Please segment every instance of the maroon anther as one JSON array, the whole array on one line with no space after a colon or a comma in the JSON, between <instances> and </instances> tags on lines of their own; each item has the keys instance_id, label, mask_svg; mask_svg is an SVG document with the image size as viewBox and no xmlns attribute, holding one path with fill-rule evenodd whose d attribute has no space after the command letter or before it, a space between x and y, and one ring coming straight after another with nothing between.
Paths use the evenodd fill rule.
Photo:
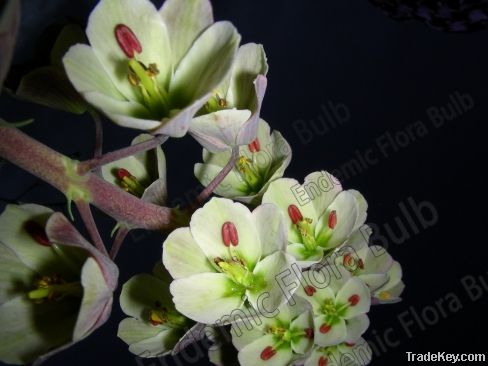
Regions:
<instances>
[{"instance_id":1,"label":"maroon anther","mask_svg":"<svg viewBox=\"0 0 488 366\"><path fill-rule=\"evenodd\" d=\"M45 229L38 223L32 220L28 220L24 225L24 228L29 235L39 244L45 246L51 246L50 242L45 232Z\"/></svg>"},{"instance_id":2,"label":"maroon anther","mask_svg":"<svg viewBox=\"0 0 488 366\"><path fill-rule=\"evenodd\" d=\"M233 247L238 245L238 234L237 230L235 226L232 222L225 222L222 226L222 238L225 246L229 247L232 243Z\"/></svg>"},{"instance_id":3,"label":"maroon anther","mask_svg":"<svg viewBox=\"0 0 488 366\"><path fill-rule=\"evenodd\" d=\"M114 28L115 37L119 46L128 58L133 58L136 53L140 54L142 51L142 47L138 39L131 29L127 26L123 24L119 24Z\"/></svg>"},{"instance_id":4,"label":"maroon anther","mask_svg":"<svg viewBox=\"0 0 488 366\"><path fill-rule=\"evenodd\" d=\"M250 151L250 152L255 153L260 151L260 143L258 138L257 138L249 144L248 147Z\"/></svg>"},{"instance_id":5,"label":"maroon anther","mask_svg":"<svg viewBox=\"0 0 488 366\"><path fill-rule=\"evenodd\" d=\"M296 224L302 220L303 220L303 217L300 211L297 206L293 204L288 206L288 212L289 216L293 223L294 224Z\"/></svg>"}]
</instances>

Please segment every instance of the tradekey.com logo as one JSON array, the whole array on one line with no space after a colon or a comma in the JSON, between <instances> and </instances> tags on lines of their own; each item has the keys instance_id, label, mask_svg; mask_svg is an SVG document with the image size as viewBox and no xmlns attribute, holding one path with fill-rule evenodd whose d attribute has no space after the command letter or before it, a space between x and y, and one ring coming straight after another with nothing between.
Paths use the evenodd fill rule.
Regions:
<instances>
[{"instance_id":1,"label":"tradekey.com logo","mask_svg":"<svg viewBox=\"0 0 488 366\"><path fill-rule=\"evenodd\" d=\"M442 352L415 353L411 352L406 352L408 362L447 362L451 363L464 362L486 362L486 354L457 354Z\"/></svg>"}]
</instances>

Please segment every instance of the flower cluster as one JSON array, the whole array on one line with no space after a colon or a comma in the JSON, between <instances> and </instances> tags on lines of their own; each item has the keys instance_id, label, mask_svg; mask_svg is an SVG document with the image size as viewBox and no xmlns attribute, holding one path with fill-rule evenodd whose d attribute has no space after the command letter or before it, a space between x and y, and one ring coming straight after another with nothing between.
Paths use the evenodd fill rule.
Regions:
<instances>
[{"instance_id":1,"label":"flower cluster","mask_svg":"<svg viewBox=\"0 0 488 366\"><path fill-rule=\"evenodd\" d=\"M8 205L0 217L0 361L17 364L43 361L49 356L87 337L109 318L119 273L113 261L126 234L133 228L165 228L168 232L162 246L162 255L150 274L137 274L122 286L119 303L127 317L120 322L117 335L137 357L158 357L183 351L187 345L206 338L213 342L208 358L216 365L319 365L367 365L373 354L363 336L369 326L368 313L372 305L398 302L404 288L401 266L381 247L369 244L371 229L365 225L368 205L362 194L355 190L344 190L338 180L325 170L306 175L303 184L284 175L293 155L285 138L260 117L268 67L263 46L252 43L241 45L239 33L230 22L214 20L209 0L166 0L159 10L148 0L100 0L88 19L86 34L89 45L77 43L67 47L70 31L64 31L52 54L68 50L49 72L58 74L63 82L71 82L69 93L58 90L35 97L39 73L31 74L20 89L23 96L67 111L101 113L118 125L144 131L126 148L103 155L98 145L93 159L79 163L51 150L17 132L12 125L0 120L0 138L14 129L13 138L0 141L0 154L54 185L75 203L94 245L85 240L65 216L35 204ZM194 165L194 174L205 188L190 207L167 208L166 158L161 146L168 138L181 138L188 132L203 148L203 162ZM98 207L117 221L118 232L109 254L90 211L90 204ZM10 26L13 35L15 23L0 15L0 33ZM13 40L3 44L0 36L0 49L11 56ZM18 8L9 0L5 11L18 17ZM10 60L0 60L0 84Z\"/></svg>"}]
</instances>

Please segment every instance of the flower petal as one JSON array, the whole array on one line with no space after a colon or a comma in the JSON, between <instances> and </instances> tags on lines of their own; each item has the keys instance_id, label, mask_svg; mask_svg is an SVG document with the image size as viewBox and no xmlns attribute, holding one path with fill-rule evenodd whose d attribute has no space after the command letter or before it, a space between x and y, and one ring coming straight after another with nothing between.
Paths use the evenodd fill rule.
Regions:
<instances>
[{"instance_id":1,"label":"flower petal","mask_svg":"<svg viewBox=\"0 0 488 366\"><path fill-rule=\"evenodd\" d=\"M321 216L315 229L315 234L319 243L326 248L331 249L336 247L344 242L352 232L356 222L357 213L355 196L347 191L341 191ZM337 218L337 223L334 228L329 227L329 217L334 211Z\"/></svg>"},{"instance_id":2,"label":"flower petal","mask_svg":"<svg viewBox=\"0 0 488 366\"><path fill-rule=\"evenodd\" d=\"M248 189L248 185L236 171L232 170L224 179L214 191L217 195L228 198L233 198L245 194ZM205 164L197 163L194 167L194 174L203 186L206 186L222 171L223 167L211 164Z\"/></svg>"},{"instance_id":3,"label":"flower petal","mask_svg":"<svg viewBox=\"0 0 488 366\"><path fill-rule=\"evenodd\" d=\"M312 312L306 311L293 320L289 329L293 332L302 332L308 329L313 329L314 325ZM294 352L300 354L304 354L309 351L313 344L313 338L308 338L305 336L298 337L292 338L291 345Z\"/></svg>"},{"instance_id":4,"label":"flower petal","mask_svg":"<svg viewBox=\"0 0 488 366\"><path fill-rule=\"evenodd\" d=\"M355 296L359 297L358 302L354 305L349 306L343 316L344 319L350 319L358 315L366 313L369 311L371 303L370 296L371 298L370 292L367 286L358 278L354 277L349 279L337 294L336 299L336 303L341 305L346 304L350 302L351 297Z\"/></svg>"},{"instance_id":5,"label":"flower petal","mask_svg":"<svg viewBox=\"0 0 488 366\"><path fill-rule=\"evenodd\" d=\"M337 349L340 353L339 355L344 362L347 362L347 365L352 366L363 366L368 365L371 361L373 352L371 348L368 343L362 337L353 345L340 344Z\"/></svg>"},{"instance_id":6,"label":"flower petal","mask_svg":"<svg viewBox=\"0 0 488 366\"><path fill-rule=\"evenodd\" d=\"M82 339L88 335L101 325L99 319L103 314L107 320L110 312L106 313L106 308L107 304L112 304L112 291L114 290L109 288L106 283L102 272L97 262L92 258L88 258L83 267L81 275L81 281L83 288L83 296L80 309L78 315L77 323L73 332L73 340L76 341Z\"/></svg>"},{"instance_id":7,"label":"flower petal","mask_svg":"<svg viewBox=\"0 0 488 366\"><path fill-rule=\"evenodd\" d=\"M160 13L167 27L171 45L171 52L173 64L175 67L190 48L195 40L202 32L214 22L213 18L212 7L208 0L188 0L184 1L178 0L166 0L160 10Z\"/></svg>"},{"instance_id":8,"label":"flower petal","mask_svg":"<svg viewBox=\"0 0 488 366\"><path fill-rule=\"evenodd\" d=\"M228 149L241 144L237 142L237 137L244 124L251 116L251 111L246 109L242 110L234 109L227 109L199 116L194 118L190 126L189 132L204 148L214 153Z\"/></svg>"},{"instance_id":9,"label":"flower petal","mask_svg":"<svg viewBox=\"0 0 488 366\"><path fill-rule=\"evenodd\" d=\"M172 282L170 289L177 311L189 318L201 323L214 324L230 316L234 310L239 310L243 305L243 300L239 294L233 292L235 284L226 275L218 273L204 273L176 280Z\"/></svg>"},{"instance_id":10,"label":"flower petal","mask_svg":"<svg viewBox=\"0 0 488 366\"><path fill-rule=\"evenodd\" d=\"M0 306L0 336L2 340L0 344L0 360L7 363L18 364L26 364L32 362L38 357L48 352L53 348L58 347L70 341L76 320L78 300L69 298L59 301L36 304L29 300L24 296L18 296Z\"/></svg>"},{"instance_id":11,"label":"flower petal","mask_svg":"<svg viewBox=\"0 0 488 366\"><path fill-rule=\"evenodd\" d=\"M261 311L261 309L269 313L274 312L278 307L287 302L287 301L300 285L300 280L292 269L292 265L296 262L292 256L280 251L268 256L259 262L253 272L255 276L262 281L262 287L257 291L248 290L247 294L250 304L256 309ZM286 291L281 287L282 283L286 284Z\"/></svg>"},{"instance_id":12,"label":"flower petal","mask_svg":"<svg viewBox=\"0 0 488 366\"><path fill-rule=\"evenodd\" d=\"M346 321L347 335L345 342L349 343L353 343L357 342L366 331L369 327L370 323L368 316L363 314L350 319Z\"/></svg>"},{"instance_id":13,"label":"flower petal","mask_svg":"<svg viewBox=\"0 0 488 366\"><path fill-rule=\"evenodd\" d=\"M338 179L326 171L318 171L310 174L305 177L303 185L309 194L318 215L320 216L334 200L338 194L342 191L342 187Z\"/></svg>"},{"instance_id":14,"label":"flower petal","mask_svg":"<svg viewBox=\"0 0 488 366\"><path fill-rule=\"evenodd\" d=\"M345 322L343 319L338 319L334 324L328 324L326 317L327 316L321 315L314 319L314 343L322 347L334 346L344 342L347 336L347 330ZM321 332L320 329L324 324L327 324L331 327L326 333Z\"/></svg>"},{"instance_id":15,"label":"flower petal","mask_svg":"<svg viewBox=\"0 0 488 366\"><path fill-rule=\"evenodd\" d=\"M12 249L0 242L0 305L6 302L14 297L27 292L30 288L37 273L21 262Z\"/></svg>"},{"instance_id":16,"label":"flower petal","mask_svg":"<svg viewBox=\"0 0 488 366\"><path fill-rule=\"evenodd\" d=\"M170 90L172 105L181 108L190 103L196 99L201 98L214 90L222 81L226 76L230 70L236 53L240 37L235 28L230 22L217 22L205 30L193 45L180 62L171 81Z\"/></svg>"},{"instance_id":17,"label":"flower petal","mask_svg":"<svg viewBox=\"0 0 488 366\"><path fill-rule=\"evenodd\" d=\"M173 278L178 279L200 273L215 272L215 269L197 244L192 236L189 227L175 229L167 238L163 245L163 263Z\"/></svg>"},{"instance_id":18,"label":"flower petal","mask_svg":"<svg viewBox=\"0 0 488 366\"><path fill-rule=\"evenodd\" d=\"M302 240L299 233L288 214L288 207L293 204L299 209L303 217L312 219L316 224L317 216L313 206L313 202L309 197L307 193L295 179L285 178L280 178L270 184L267 191L263 196L263 203L272 203L278 206L284 214L285 220L285 226L288 230L288 241L292 243L300 243Z\"/></svg>"},{"instance_id":19,"label":"flower petal","mask_svg":"<svg viewBox=\"0 0 488 366\"><path fill-rule=\"evenodd\" d=\"M266 334L260 327L253 326L252 329L248 329L244 326L242 324L238 325L233 324L231 332L232 336L232 342L238 351L242 350L243 348L252 343L256 340L262 337Z\"/></svg>"},{"instance_id":20,"label":"flower petal","mask_svg":"<svg viewBox=\"0 0 488 366\"><path fill-rule=\"evenodd\" d=\"M168 86L173 67L171 57L171 48L167 30L163 20L154 5L149 0L101 0L92 12L89 18L86 33L94 52L112 81L120 92L129 100L139 100L138 91L127 80L128 59L120 47L114 34L116 26L122 24L128 27L135 35L142 47L142 53L137 55L137 60L147 65L155 63L159 71L157 78L158 83L164 87Z\"/></svg>"},{"instance_id":21,"label":"flower petal","mask_svg":"<svg viewBox=\"0 0 488 366\"><path fill-rule=\"evenodd\" d=\"M354 226L353 230L357 230L358 229L365 223L367 216L367 210L368 206L367 202L362 194L356 190L350 189L349 192L354 195L356 199L356 203L357 215L356 222Z\"/></svg>"},{"instance_id":22,"label":"flower petal","mask_svg":"<svg viewBox=\"0 0 488 366\"><path fill-rule=\"evenodd\" d=\"M260 365L264 363L269 366L277 366L288 365L292 358L293 354L290 346L286 345L279 347L274 355L265 361L264 362L261 356L264 350L268 347L273 347L276 343L276 341L272 335L267 335L260 338L245 347L239 352L238 357L240 365L245 366L251 366Z\"/></svg>"},{"instance_id":23,"label":"flower petal","mask_svg":"<svg viewBox=\"0 0 488 366\"><path fill-rule=\"evenodd\" d=\"M224 258L229 258L230 253L234 253L245 260L247 267L252 270L261 257L262 251L261 244L259 239L251 212L243 205L224 198L213 198L206 204L195 212L192 217L190 224L191 233L197 243L212 263L216 257ZM238 235L238 245L234 246L226 247L222 239L222 225L227 222L231 222L235 225Z\"/></svg>"},{"instance_id":24,"label":"flower petal","mask_svg":"<svg viewBox=\"0 0 488 366\"><path fill-rule=\"evenodd\" d=\"M262 204L255 209L252 213L260 240L262 247L262 255L263 257L271 254L279 250L286 251L287 245L287 235L285 227L283 214L278 207L272 204Z\"/></svg>"}]
</instances>

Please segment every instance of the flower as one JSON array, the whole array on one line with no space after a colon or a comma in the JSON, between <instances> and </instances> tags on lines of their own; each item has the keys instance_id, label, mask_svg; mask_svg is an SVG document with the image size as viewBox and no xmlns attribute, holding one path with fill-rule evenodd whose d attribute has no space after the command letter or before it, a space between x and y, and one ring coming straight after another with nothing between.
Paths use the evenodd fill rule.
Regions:
<instances>
[{"instance_id":1,"label":"flower","mask_svg":"<svg viewBox=\"0 0 488 366\"><path fill-rule=\"evenodd\" d=\"M292 256L288 255L283 251L286 245L286 235L281 214L274 205L261 205L251 213L244 205L222 198L214 198L193 214L189 227L177 229L168 236L163 246L163 263L174 279L170 288L176 308L179 312L196 321L207 324L226 323L237 313L241 314L249 307L255 310L272 312L285 302L287 297L277 282L276 276L291 272L290 268L295 262ZM297 283L299 274L286 281L290 289Z\"/></svg>"},{"instance_id":2,"label":"flower","mask_svg":"<svg viewBox=\"0 0 488 366\"><path fill-rule=\"evenodd\" d=\"M372 294L372 299L373 303L391 303L400 301L399 296L403 290L404 286L401 280L402 274L400 264L394 261L390 254L382 246L368 246L369 238L372 232L368 226L364 226L350 237L337 252L339 254L335 260L336 265L341 266L347 270L354 276L358 277L366 283Z\"/></svg>"},{"instance_id":3,"label":"flower","mask_svg":"<svg viewBox=\"0 0 488 366\"><path fill-rule=\"evenodd\" d=\"M169 285L171 278L159 262L154 268L153 275L147 274L140 274L133 277L123 286L120 298L121 309L130 317L123 319L119 326L118 336L129 345L129 351L140 357L158 357L170 353L180 340L195 323L177 312L171 300L171 296L169 292Z\"/></svg>"},{"instance_id":4,"label":"flower","mask_svg":"<svg viewBox=\"0 0 488 366\"><path fill-rule=\"evenodd\" d=\"M7 363L26 364L38 359L40 361L88 336L108 319L113 301L112 294L117 284L118 270L114 263L85 240L62 214L53 212L45 207L30 204L21 206L9 205L0 216L0 267L1 271L0 280L0 336L2 340L0 347L0 360Z\"/></svg>"},{"instance_id":5,"label":"flower","mask_svg":"<svg viewBox=\"0 0 488 366\"><path fill-rule=\"evenodd\" d=\"M361 337L356 343L342 343L338 345L326 347L314 346L310 356L305 362L304 366L360 366L364 366L370 363L372 356L372 350L367 342Z\"/></svg>"},{"instance_id":6,"label":"flower","mask_svg":"<svg viewBox=\"0 0 488 366\"><path fill-rule=\"evenodd\" d=\"M371 294L365 283L357 277L352 277L344 268L334 271L328 266L315 266L315 268L305 272L306 286L302 286L297 290L296 295L306 299L312 306L314 313L314 341L318 346L325 347L337 345L343 342L352 343L356 342L369 326L369 320L366 314L370 310L371 300ZM327 280L319 282L316 278L318 274L313 272L319 272Z\"/></svg>"},{"instance_id":7,"label":"flower","mask_svg":"<svg viewBox=\"0 0 488 366\"><path fill-rule=\"evenodd\" d=\"M20 21L20 3L15 0L7 0L3 6L3 10L0 14L0 54L2 55L0 59L0 94L4 79L8 72L13 55L15 41Z\"/></svg>"},{"instance_id":8,"label":"flower","mask_svg":"<svg viewBox=\"0 0 488 366\"><path fill-rule=\"evenodd\" d=\"M63 60L69 79L88 102L105 113L108 117L121 126L150 131L155 134L162 134L174 137L181 137L186 134L191 120L195 113L203 107L217 87L222 84L231 69L241 37L230 22L214 22L209 0L195 0L189 1L167 0L159 12L149 0L101 0L90 15L86 31L90 46L78 44L70 49Z\"/></svg>"},{"instance_id":9,"label":"flower","mask_svg":"<svg viewBox=\"0 0 488 366\"><path fill-rule=\"evenodd\" d=\"M293 361L308 353L312 347L314 334L313 329L313 314L307 302L299 298L295 298L288 303L283 305L278 308L278 314L272 318L265 318L262 324L251 329L242 326L238 323L233 325L232 336L233 344L239 351L238 358L241 366L252 365L270 364L277 365L288 365Z\"/></svg>"},{"instance_id":10,"label":"flower","mask_svg":"<svg viewBox=\"0 0 488 366\"><path fill-rule=\"evenodd\" d=\"M265 53L262 45L250 43L240 46L230 75L215 91L203 110L193 119L189 132L204 148L214 153L228 150L232 147L245 145L250 143L257 137L260 111L267 83L266 77L268 66Z\"/></svg>"},{"instance_id":11,"label":"flower","mask_svg":"<svg viewBox=\"0 0 488 366\"><path fill-rule=\"evenodd\" d=\"M307 266L321 260L325 254L344 243L350 235L354 233L364 222L366 218L367 203L361 194L354 190L343 191L341 186L337 179L325 171L311 173L306 177L303 185L299 184L295 179L285 178L278 179L271 183L263 197L263 203L272 203L277 205L285 216L285 224L288 229L288 243L287 252L293 255L302 266Z\"/></svg>"},{"instance_id":12,"label":"flower","mask_svg":"<svg viewBox=\"0 0 488 366\"><path fill-rule=\"evenodd\" d=\"M256 139L249 145L239 147L239 158L235 166L214 192L221 196L249 204L258 205L270 183L278 178L282 177L291 160L291 149L288 143L278 131L270 132L270 126L261 118ZM194 171L195 175L204 186L209 184L228 162L231 156L230 151L213 154L204 148L203 153L203 163L195 164Z\"/></svg>"},{"instance_id":13,"label":"flower","mask_svg":"<svg viewBox=\"0 0 488 366\"><path fill-rule=\"evenodd\" d=\"M164 153L160 146L152 150L136 154L113 162L102 166L102 175L105 180L124 189L126 191L147 201L157 204L164 205L167 197L166 172L166 161ZM141 134L132 141L132 145L138 144L153 138L150 134Z\"/></svg>"}]
</instances>

